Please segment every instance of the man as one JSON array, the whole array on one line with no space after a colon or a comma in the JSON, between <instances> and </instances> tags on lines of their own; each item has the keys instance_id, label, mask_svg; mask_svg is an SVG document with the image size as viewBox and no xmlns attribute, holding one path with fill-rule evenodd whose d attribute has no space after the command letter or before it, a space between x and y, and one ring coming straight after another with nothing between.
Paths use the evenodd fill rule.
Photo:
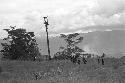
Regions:
<instances>
[{"instance_id":1,"label":"man","mask_svg":"<svg viewBox=\"0 0 125 83\"><path fill-rule=\"evenodd\" d=\"M102 65L104 65L104 60L105 54L103 53L102 57L101 55Z\"/></svg>"}]
</instances>

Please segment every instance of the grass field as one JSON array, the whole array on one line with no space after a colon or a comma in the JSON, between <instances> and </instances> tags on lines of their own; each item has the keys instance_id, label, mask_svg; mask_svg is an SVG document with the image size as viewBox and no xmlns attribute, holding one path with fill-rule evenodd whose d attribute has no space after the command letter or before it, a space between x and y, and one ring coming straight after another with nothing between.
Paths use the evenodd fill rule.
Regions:
<instances>
[{"instance_id":1,"label":"grass field","mask_svg":"<svg viewBox=\"0 0 125 83\"><path fill-rule=\"evenodd\" d=\"M52 61L46 62L48 61L40 62L20 61L1 61L0 64L1 68L0 79L0 83L125 83L125 59L118 59L112 58L109 58L105 59L105 65L97 64L97 60L95 59L89 59L87 64L81 63L80 65L76 64L71 63L73 62L67 61ZM37 81L36 79L36 76L37 72L39 74L38 77Z\"/></svg>"}]
</instances>

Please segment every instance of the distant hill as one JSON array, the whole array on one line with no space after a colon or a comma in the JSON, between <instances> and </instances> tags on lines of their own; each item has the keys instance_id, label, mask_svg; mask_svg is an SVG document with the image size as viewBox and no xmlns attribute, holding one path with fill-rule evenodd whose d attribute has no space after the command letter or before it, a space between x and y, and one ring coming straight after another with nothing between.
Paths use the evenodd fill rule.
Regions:
<instances>
[{"instance_id":1,"label":"distant hill","mask_svg":"<svg viewBox=\"0 0 125 83\"><path fill-rule=\"evenodd\" d=\"M86 33L80 33L80 35L84 37L83 41L79 44L79 48L80 47L89 53L92 53L101 55L103 52L107 54L108 55L114 56L112 55L116 56L115 57L123 55L122 56L125 54L125 30L114 30L112 31L98 31ZM64 46L65 45L64 40L58 37L51 37L50 40L50 45L51 53L52 55L57 52L60 46ZM42 49L42 53L45 54L47 54L47 50L46 39L38 38L37 40L41 49Z\"/></svg>"},{"instance_id":2,"label":"distant hill","mask_svg":"<svg viewBox=\"0 0 125 83\"><path fill-rule=\"evenodd\" d=\"M79 34L85 38L83 40L78 46L86 51L86 52L91 53L97 54L101 55L103 52L110 56L116 56L114 57L123 56L125 55L125 30L115 30L111 31L98 31L86 33L81 33ZM65 46L65 41L57 36L58 37L50 37L50 48L52 57L57 51L59 51L59 47L61 46ZM46 37L45 38L41 37L43 38L38 38L36 39L39 45L40 50L41 48L41 53L42 55L47 54L47 50ZM1 43L1 39L0 41Z\"/></svg>"},{"instance_id":3,"label":"distant hill","mask_svg":"<svg viewBox=\"0 0 125 83\"><path fill-rule=\"evenodd\" d=\"M120 30L115 30L111 31L98 31L92 32L85 34L80 34L84 36L84 40L83 41L80 45L82 48L89 52L93 53L102 54L103 52L109 55L114 55L116 54L123 55L125 52L125 31L123 30L124 31ZM119 55L115 55L117 56Z\"/></svg>"}]
</instances>

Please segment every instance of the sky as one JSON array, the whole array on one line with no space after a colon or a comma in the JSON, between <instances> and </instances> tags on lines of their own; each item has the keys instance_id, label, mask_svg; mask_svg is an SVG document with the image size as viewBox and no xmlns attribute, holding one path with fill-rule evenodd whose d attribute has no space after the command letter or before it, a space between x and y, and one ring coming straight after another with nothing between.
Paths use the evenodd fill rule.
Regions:
<instances>
[{"instance_id":1,"label":"sky","mask_svg":"<svg viewBox=\"0 0 125 83\"><path fill-rule=\"evenodd\" d=\"M116 29L125 30L125 0L0 0L0 38L4 37L6 34L6 32L2 30L5 28L9 28L9 26L17 26L17 28L24 28L28 30L29 31L34 31L37 37L46 35L45 34L45 28L43 22L43 18L44 16L48 16L49 22L49 34L53 36L62 33L85 32L84 33L100 30L106 30L108 31Z\"/></svg>"}]
</instances>

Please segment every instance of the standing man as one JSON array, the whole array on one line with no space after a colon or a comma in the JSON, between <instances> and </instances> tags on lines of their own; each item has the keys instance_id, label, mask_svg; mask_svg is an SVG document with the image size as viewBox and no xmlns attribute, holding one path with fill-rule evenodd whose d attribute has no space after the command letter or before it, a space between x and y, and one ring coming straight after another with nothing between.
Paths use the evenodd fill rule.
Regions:
<instances>
[{"instance_id":1,"label":"standing man","mask_svg":"<svg viewBox=\"0 0 125 83\"><path fill-rule=\"evenodd\" d=\"M104 60L105 54L103 52L102 56L98 56L97 54L98 65L100 62L100 60L103 66L104 64Z\"/></svg>"},{"instance_id":2,"label":"standing man","mask_svg":"<svg viewBox=\"0 0 125 83\"><path fill-rule=\"evenodd\" d=\"M97 56L98 64L100 63L100 56L96 55Z\"/></svg>"},{"instance_id":3,"label":"standing man","mask_svg":"<svg viewBox=\"0 0 125 83\"><path fill-rule=\"evenodd\" d=\"M102 65L104 65L104 60L105 54L103 53L102 57L101 55Z\"/></svg>"}]
</instances>

